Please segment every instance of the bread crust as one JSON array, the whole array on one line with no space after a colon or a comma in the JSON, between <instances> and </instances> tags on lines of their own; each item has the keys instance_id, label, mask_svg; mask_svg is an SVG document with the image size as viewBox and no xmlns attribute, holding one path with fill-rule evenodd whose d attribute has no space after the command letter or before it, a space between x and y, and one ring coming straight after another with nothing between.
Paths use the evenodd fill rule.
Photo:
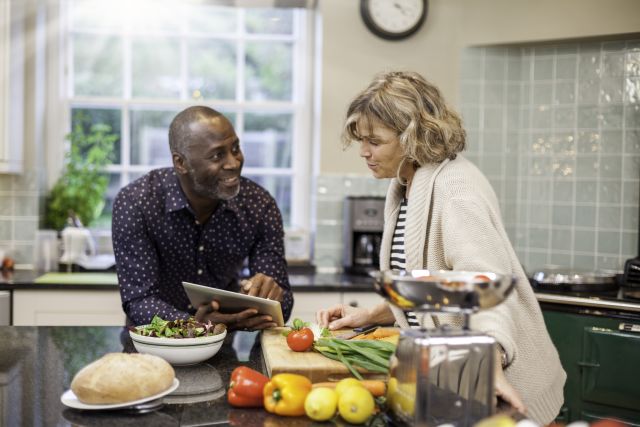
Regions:
<instances>
[{"instance_id":1,"label":"bread crust","mask_svg":"<svg viewBox=\"0 0 640 427\"><path fill-rule=\"evenodd\" d=\"M91 404L117 404L142 399L159 393L168 389L174 381L175 373L170 364L160 357L146 354L109 353L81 369L75 376L71 384L71 390L82 403Z\"/></svg>"}]
</instances>

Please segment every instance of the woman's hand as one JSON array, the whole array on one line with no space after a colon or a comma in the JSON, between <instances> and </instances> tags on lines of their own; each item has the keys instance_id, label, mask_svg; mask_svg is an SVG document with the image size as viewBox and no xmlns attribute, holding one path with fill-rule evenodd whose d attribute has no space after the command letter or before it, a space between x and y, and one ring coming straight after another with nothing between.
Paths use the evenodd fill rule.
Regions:
<instances>
[{"instance_id":1,"label":"woman's hand","mask_svg":"<svg viewBox=\"0 0 640 427\"><path fill-rule=\"evenodd\" d=\"M526 414L526 408L519 394L507 380L500 362L499 354L496 358L497 362L495 368L495 384L494 384L496 396L511 405L514 409L523 414Z\"/></svg>"},{"instance_id":2,"label":"woman's hand","mask_svg":"<svg viewBox=\"0 0 640 427\"><path fill-rule=\"evenodd\" d=\"M327 309L319 310L316 314L316 322L322 327L327 327L332 330L344 328L353 328L372 324L371 315L369 309L354 307L343 304L339 304Z\"/></svg>"}]
</instances>

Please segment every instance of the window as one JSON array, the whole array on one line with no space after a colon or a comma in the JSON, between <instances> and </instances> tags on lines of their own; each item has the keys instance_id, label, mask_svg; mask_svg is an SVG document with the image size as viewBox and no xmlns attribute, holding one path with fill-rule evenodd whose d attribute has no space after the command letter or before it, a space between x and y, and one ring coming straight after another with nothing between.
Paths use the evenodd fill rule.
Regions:
<instances>
[{"instance_id":1,"label":"window","mask_svg":"<svg viewBox=\"0 0 640 427\"><path fill-rule=\"evenodd\" d=\"M66 0L62 16L66 16L66 88L71 123L82 113L94 123L108 123L120 137L116 144L113 164L108 167L110 179L106 208L98 225L109 226L112 201L120 188L153 168L171 165L167 134L170 122L179 111L191 105L208 105L224 113L233 122L245 155L244 175L263 185L276 199L283 214L285 226L308 227L308 196L311 143L309 84L311 33L309 12L301 8L238 8L191 1Z\"/></svg>"}]
</instances>

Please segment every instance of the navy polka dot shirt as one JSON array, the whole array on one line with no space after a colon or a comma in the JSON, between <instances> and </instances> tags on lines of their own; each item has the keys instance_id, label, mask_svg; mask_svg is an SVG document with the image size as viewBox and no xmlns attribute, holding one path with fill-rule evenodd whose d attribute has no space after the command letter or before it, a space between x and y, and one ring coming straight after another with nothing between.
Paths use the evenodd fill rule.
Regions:
<instances>
[{"instance_id":1,"label":"navy polka dot shirt","mask_svg":"<svg viewBox=\"0 0 640 427\"><path fill-rule=\"evenodd\" d=\"M281 214L274 200L267 191L251 180L241 177L240 192L235 198L222 202L204 226L198 222L181 188L173 167L154 170L123 188L114 201L112 223L113 244L123 308L130 321L137 325L149 323L156 313L164 319L186 318L194 312L180 282L185 281L227 290L239 291L239 276L243 261L248 257L250 274L262 273L273 278L284 290L282 306L285 319L289 318L293 304L284 255L284 234Z\"/></svg>"}]
</instances>

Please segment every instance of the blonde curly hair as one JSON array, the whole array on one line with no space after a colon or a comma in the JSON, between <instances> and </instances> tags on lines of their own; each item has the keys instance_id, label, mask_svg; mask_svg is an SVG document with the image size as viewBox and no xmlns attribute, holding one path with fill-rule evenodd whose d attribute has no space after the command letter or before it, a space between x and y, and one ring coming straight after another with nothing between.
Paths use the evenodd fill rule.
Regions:
<instances>
[{"instance_id":1,"label":"blonde curly hair","mask_svg":"<svg viewBox=\"0 0 640 427\"><path fill-rule=\"evenodd\" d=\"M431 163L438 163L447 159L454 159L458 153L465 149L466 135L460 116L447 106L438 88L428 82L419 74L414 72L395 71L378 74L370 85L353 100L349 106L342 136L343 147L345 148L362 139L357 130L357 123L363 120L371 129L373 122L378 122L396 132L406 159L419 166Z\"/></svg>"}]
</instances>

